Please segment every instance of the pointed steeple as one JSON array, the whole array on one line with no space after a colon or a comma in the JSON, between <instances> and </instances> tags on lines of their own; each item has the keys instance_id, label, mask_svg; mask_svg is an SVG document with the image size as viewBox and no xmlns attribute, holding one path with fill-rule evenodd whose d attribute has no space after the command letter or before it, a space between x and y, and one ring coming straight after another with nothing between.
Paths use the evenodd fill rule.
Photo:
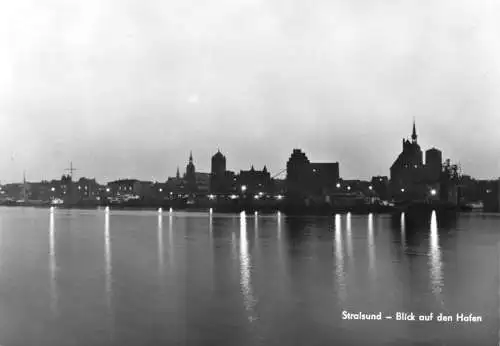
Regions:
<instances>
[{"instance_id":1,"label":"pointed steeple","mask_svg":"<svg viewBox=\"0 0 500 346\"><path fill-rule=\"evenodd\" d=\"M190 151L189 162L192 163L193 162L192 151Z\"/></svg>"},{"instance_id":2,"label":"pointed steeple","mask_svg":"<svg viewBox=\"0 0 500 346\"><path fill-rule=\"evenodd\" d=\"M255 166L251 165L251 171L254 171L254 167Z\"/></svg>"},{"instance_id":3,"label":"pointed steeple","mask_svg":"<svg viewBox=\"0 0 500 346\"><path fill-rule=\"evenodd\" d=\"M266 165L264 165L263 172L266 173L267 173L267 169Z\"/></svg>"},{"instance_id":4,"label":"pointed steeple","mask_svg":"<svg viewBox=\"0 0 500 346\"><path fill-rule=\"evenodd\" d=\"M179 167L177 167L176 178L176 179L180 179L180 174Z\"/></svg>"},{"instance_id":5,"label":"pointed steeple","mask_svg":"<svg viewBox=\"0 0 500 346\"><path fill-rule=\"evenodd\" d=\"M417 135L416 130L415 117L413 120L413 128L412 135L411 139L412 137L412 142L416 143L417 141Z\"/></svg>"}]
</instances>

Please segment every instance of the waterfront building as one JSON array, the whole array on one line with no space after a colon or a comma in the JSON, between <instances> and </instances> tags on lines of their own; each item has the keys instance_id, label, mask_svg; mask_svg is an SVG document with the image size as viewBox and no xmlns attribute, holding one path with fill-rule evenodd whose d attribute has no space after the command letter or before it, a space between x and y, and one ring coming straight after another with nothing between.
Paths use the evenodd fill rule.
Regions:
<instances>
[{"instance_id":1,"label":"waterfront building","mask_svg":"<svg viewBox=\"0 0 500 346\"><path fill-rule=\"evenodd\" d=\"M411 186L414 186L422 180L424 176L423 154L417 139L416 126L414 121L411 141L403 138L402 145L402 151L390 168L391 184L394 192L398 192L405 189L408 194Z\"/></svg>"},{"instance_id":2,"label":"waterfront building","mask_svg":"<svg viewBox=\"0 0 500 346\"><path fill-rule=\"evenodd\" d=\"M12 200L21 200L24 198L23 195L25 184L21 183L11 183L4 185L3 190L5 193L4 195L8 198Z\"/></svg>"},{"instance_id":3,"label":"waterfront building","mask_svg":"<svg viewBox=\"0 0 500 346\"><path fill-rule=\"evenodd\" d=\"M340 182L339 169L339 162L334 162L332 163L311 163L310 168L312 172L311 177L312 181L311 182L314 195L315 194L326 194L330 193L336 189L336 185Z\"/></svg>"},{"instance_id":4,"label":"waterfront building","mask_svg":"<svg viewBox=\"0 0 500 346\"><path fill-rule=\"evenodd\" d=\"M226 157L218 150L216 154L212 156L211 162L210 185L210 194L224 194L235 193L237 185L236 182L236 178L234 172L228 171L226 169Z\"/></svg>"},{"instance_id":5,"label":"waterfront building","mask_svg":"<svg viewBox=\"0 0 500 346\"><path fill-rule=\"evenodd\" d=\"M102 186L98 184L95 178L91 179L86 178L82 177L75 183L75 190L78 196L78 200L97 200L100 194Z\"/></svg>"},{"instance_id":6,"label":"waterfront building","mask_svg":"<svg viewBox=\"0 0 500 346\"><path fill-rule=\"evenodd\" d=\"M312 177L312 171L310 166L310 162L305 153L298 149L294 149L287 163L286 185L287 195L294 198L301 198L310 194L310 184Z\"/></svg>"},{"instance_id":7,"label":"waterfront building","mask_svg":"<svg viewBox=\"0 0 500 346\"><path fill-rule=\"evenodd\" d=\"M403 144L402 151L392 165L390 169L390 196L397 200L437 200L441 199L447 201L455 199L455 186L450 175L451 171L447 173L443 171L442 152L434 147L426 151L426 163L423 162L423 153L417 139L418 139L415 122L413 122L413 127L411 141L403 138Z\"/></svg>"},{"instance_id":8,"label":"waterfront building","mask_svg":"<svg viewBox=\"0 0 500 346\"><path fill-rule=\"evenodd\" d=\"M326 195L334 192L340 180L339 171L339 162L325 163L311 163L304 152L299 149L294 149L287 163L287 175L286 179L287 189L287 195L294 196Z\"/></svg>"},{"instance_id":9,"label":"waterfront building","mask_svg":"<svg viewBox=\"0 0 500 346\"><path fill-rule=\"evenodd\" d=\"M195 175L197 190L200 193L205 194L209 192L210 184L210 173L196 172Z\"/></svg>"},{"instance_id":10,"label":"waterfront building","mask_svg":"<svg viewBox=\"0 0 500 346\"><path fill-rule=\"evenodd\" d=\"M109 194L109 196L114 197L126 195L130 195L134 194L134 187L137 182L140 182L136 179L118 179L120 180L113 181L107 184L107 191Z\"/></svg>"},{"instance_id":11,"label":"waterfront building","mask_svg":"<svg viewBox=\"0 0 500 346\"><path fill-rule=\"evenodd\" d=\"M186 167L186 172L184 176L185 188L187 194L195 194L197 191L196 173L195 166L193 162L193 157L191 152L189 157L189 161Z\"/></svg>"},{"instance_id":12,"label":"waterfront building","mask_svg":"<svg viewBox=\"0 0 500 346\"><path fill-rule=\"evenodd\" d=\"M267 170L266 166L264 166L262 171L258 170L255 170L253 164L249 170L241 170L237 178L238 185L241 187L245 187L245 192L252 195L259 194L259 193L268 194L272 192L272 180L270 174Z\"/></svg>"},{"instance_id":13,"label":"waterfront building","mask_svg":"<svg viewBox=\"0 0 500 346\"><path fill-rule=\"evenodd\" d=\"M478 180L479 199L483 202L483 207L484 211L489 212L500 212L500 178L493 180Z\"/></svg>"},{"instance_id":14,"label":"waterfront building","mask_svg":"<svg viewBox=\"0 0 500 346\"><path fill-rule=\"evenodd\" d=\"M371 180L371 185L373 190L380 199L384 200L388 200L389 198L389 180L387 176L373 176Z\"/></svg>"},{"instance_id":15,"label":"waterfront building","mask_svg":"<svg viewBox=\"0 0 500 346\"><path fill-rule=\"evenodd\" d=\"M442 173L442 168L443 160L441 151L435 148L430 148L432 149L427 150L425 155L425 159L426 177L429 181L434 182L440 179L441 171Z\"/></svg>"},{"instance_id":16,"label":"waterfront building","mask_svg":"<svg viewBox=\"0 0 500 346\"><path fill-rule=\"evenodd\" d=\"M154 186L155 184L151 181L135 181L133 187L133 189L134 195L139 196L140 199L149 199L155 195Z\"/></svg>"}]
</instances>

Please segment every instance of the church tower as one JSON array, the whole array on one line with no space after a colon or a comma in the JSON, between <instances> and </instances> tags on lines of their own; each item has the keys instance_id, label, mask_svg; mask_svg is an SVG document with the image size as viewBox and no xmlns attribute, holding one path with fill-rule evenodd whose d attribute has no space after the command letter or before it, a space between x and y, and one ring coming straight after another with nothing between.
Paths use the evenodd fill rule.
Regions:
<instances>
[{"instance_id":1,"label":"church tower","mask_svg":"<svg viewBox=\"0 0 500 346\"><path fill-rule=\"evenodd\" d=\"M417 137L416 128L415 119L413 119L413 129L411 139L412 137L412 143L417 143Z\"/></svg>"},{"instance_id":2,"label":"church tower","mask_svg":"<svg viewBox=\"0 0 500 346\"><path fill-rule=\"evenodd\" d=\"M186 171L185 178L187 190L188 193L194 193L196 190L196 178L195 165L194 167L192 152L190 152L189 161L189 162L186 167Z\"/></svg>"}]
</instances>

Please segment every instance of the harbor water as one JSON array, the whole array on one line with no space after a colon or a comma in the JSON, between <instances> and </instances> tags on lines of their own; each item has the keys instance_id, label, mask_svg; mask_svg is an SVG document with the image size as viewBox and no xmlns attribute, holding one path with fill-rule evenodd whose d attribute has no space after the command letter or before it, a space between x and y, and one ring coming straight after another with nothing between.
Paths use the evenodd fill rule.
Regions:
<instances>
[{"instance_id":1,"label":"harbor water","mask_svg":"<svg viewBox=\"0 0 500 346\"><path fill-rule=\"evenodd\" d=\"M31 345L69 346L74 345L404 345L498 345L500 332L500 215L490 214L362 215L339 214L328 217L288 217L281 215L197 213L158 211L74 210L2 207L0 211L0 346ZM363 314L381 314L382 320L358 319ZM452 317L452 321L437 321L439 314ZM418 317L416 321L402 319L410 314ZM418 316L430 316L429 321L419 321ZM475 321L467 321L468 316L476 317ZM346 319L346 313L357 319Z\"/></svg>"}]
</instances>

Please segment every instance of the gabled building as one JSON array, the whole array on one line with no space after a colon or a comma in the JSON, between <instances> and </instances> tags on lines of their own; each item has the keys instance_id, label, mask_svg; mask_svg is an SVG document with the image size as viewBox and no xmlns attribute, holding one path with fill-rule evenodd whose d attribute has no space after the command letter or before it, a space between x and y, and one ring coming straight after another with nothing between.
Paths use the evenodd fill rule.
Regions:
<instances>
[{"instance_id":1,"label":"gabled building","mask_svg":"<svg viewBox=\"0 0 500 346\"><path fill-rule=\"evenodd\" d=\"M245 188L245 192L249 194L268 193L272 193L272 182L270 174L267 170L266 166L263 167L263 170L255 170L253 164L249 170L241 170L237 178L238 185Z\"/></svg>"},{"instance_id":2,"label":"gabled building","mask_svg":"<svg viewBox=\"0 0 500 346\"><path fill-rule=\"evenodd\" d=\"M305 154L299 149L294 149L287 163L287 175L286 179L287 191L287 195L292 196L301 197L314 195L319 196L328 194L334 191L340 180L339 171L339 162L325 163L311 163Z\"/></svg>"}]
</instances>

